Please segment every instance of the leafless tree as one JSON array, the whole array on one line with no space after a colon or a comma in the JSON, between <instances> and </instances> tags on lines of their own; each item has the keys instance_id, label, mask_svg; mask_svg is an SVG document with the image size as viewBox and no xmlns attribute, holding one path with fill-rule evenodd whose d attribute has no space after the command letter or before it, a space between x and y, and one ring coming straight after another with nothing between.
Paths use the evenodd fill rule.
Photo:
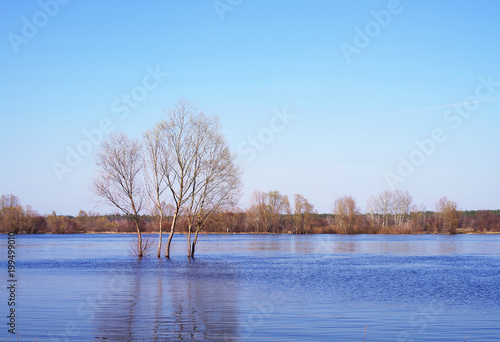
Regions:
<instances>
[{"instance_id":1,"label":"leafless tree","mask_svg":"<svg viewBox=\"0 0 500 342\"><path fill-rule=\"evenodd\" d=\"M373 196L368 200L367 210L373 221L382 218L382 227L388 228L390 219L392 218L394 226L400 226L404 223L404 218L410 215L411 208L413 199L409 192L397 189L393 191L384 191L375 196Z\"/></svg>"},{"instance_id":2,"label":"leafless tree","mask_svg":"<svg viewBox=\"0 0 500 342\"><path fill-rule=\"evenodd\" d=\"M28 205L23 207L19 198L13 195L2 195L0 198L0 233L7 233L11 232L15 233L24 232L28 234L33 234L42 231L46 228L46 221L44 217L42 217Z\"/></svg>"},{"instance_id":3,"label":"leafless tree","mask_svg":"<svg viewBox=\"0 0 500 342\"><path fill-rule=\"evenodd\" d=\"M285 224L284 215L291 215L290 204L287 196L281 194L277 191L270 191L267 193L263 193L259 191L255 191L252 197L249 212L250 220L254 228L258 233L261 229L265 232L274 233L279 233L283 231L286 225Z\"/></svg>"},{"instance_id":4,"label":"leafless tree","mask_svg":"<svg viewBox=\"0 0 500 342\"><path fill-rule=\"evenodd\" d=\"M197 132L196 117L203 114L197 113L194 105L184 100L179 100L173 109L168 112L168 119L159 123L155 128L162 141L161 148L162 158L162 172L165 177L166 184L171 194L175 208L165 252L165 257L170 257L170 246L175 230L178 218L185 203L189 200L193 185L196 179L195 174L196 170L198 137Z\"/></svg>"},{"instance_id":5,"label":"leafless tree","mask_svg":"<svg viewBox=\"0 0 500 342\"><path fill-rule=\"evenodd\" d=\"M199 234L211 216L218 211L236 206L239 196L241 188L241 171L235 163L236 156L231 153L223 136L217 119L212 119L200 117L198 121L200 137L198 141L196 162L195 163L194 180L190 196L190 203L188 213L188 255L193 258ZM191 235L193 225L195 234L194 239L191 244Z\"/></svg>"},{"instance_id":6,"label":"leafless tree","mask_svg":"<svg viewBox=\"0 0 500 342\"><path fill-rule=\"evenodd\" d=\"M439 216L443 225L444 230L449 232L451 234L455 234L457 229L459 226L459 213L457 210L457 203L452 201L448 200L446 196L444 196L437 201L436 206L436 210L439 214Z\"/></svg>"},{"instance_id":7,"label":"leafless tree","mask_svg":"<svg viewBox=\"0 0 500 342\"><path fill-rule=\"evenodd\" d=\"M382 192L377 195L370 198L368 202L368 210L372 215L373 218L377 217L377 220L380 216L382 219L382 225L387 228L389 224L389 219L392 215L393 208L392 207L392 193L387 190Z\"/></svg>"},{"instance_id":8,"label":"leafless tree","mask_svg":"<svg viewBox=\"0 0 500 342\"><path fill-rule=\"evenodd\" d=\"M286 222L284 219L284 215L289 216L291 213L290 204L287 196L281 194L276 190L274 191L269 191L267 195L268 203L268 211L270 227L269 228L270 232L275 233L282 233L286 226Z\"/></svg>"},{"instance_id":9,"label":"leafless tree","mask_svg":"<svg viewBox=\"0 0 500 342\"><path fill-rule=\"evenodd\" d=\"M217 138L218 122L207 117L201 113L197 115L192 115L190 125L192 134L191 137L192 142L191 145L194 154L193 156L192 171L190 174L192 178L191 183L191 187L188 196L188 207L184 210L187 218L187 255L191 258L192 252L191 237L196 214L201 206L203 208L203 197L202 191L209 181L209 160L212 147L216 147L215 143Z\"/></svg>"},{"instance_id":10,"label":"leafless tree","mask_svg":"<svg viewBox=\"0 0 500 342\"><path fill-rule=\"evenodd\" d=\"M121 132L121 134L113 135L107 140L102 143L96 157L96 163L98 174L93 183L93 191L107 203L115 207L125 214L131 217L135 224L138 239L137 246L137 255L142 258L145 248L141 238L140 213L143 205L144 189L143 181L141 172L143 168L143 153L141 144L137 140L131 139Z\"/></svg>"},{"instance_id":11,"label":"leafless tree","mask_svg":"<svg viewBox=\"0 0 500 342\"><path fill-rule=\"evenodd\" d=\"M410 214L411 218L412 230L415 231L419 230L424 231L426 231L427 227L427 220L426 209L424 204L419 205L421 206L414 205L412 206Z\"/></svg>"},{"instance_id":12,"label":"leafless tree","mask_svg":"<svg viewBox=\"0 0 500 342\"><path fill-rule=\"evenodd\" d=\"M392 209L392 213L394 217L394 222L396 226L403 226L404 218L409 216L410 214L413 199L411 195L408 191L404 191L397 189L392 192L392 203L391 207Z\"/></svg>"},{"instance_id":13,"label":"leafless tree","mask_svg":"<svg viewBox=\"0 0 500 342\"><path fill-rule=\"evenodd\" d=\"M333 205L333 213L341 231L343 230L345 234L353 233L353 229L356 223L357 216L359 215L359 210L357 206L356 201L352 196L344 196L336 199Z\"/></svg>"},{"instance_id":14,"label":"leafless tree","mask_svg":"<svg viewBox=\"0 0 500 342\"><path fill-rule=\"evenodd\" d=\"M258 233L262 230L267 232L267 227L269 226L268 221L267 209L268 197L267 193L260 191L256 190L252 195L250 202L250 207L248 211L248 219L250 226L252 226L254 231Z\"/></svg>"},{"instance_id":15,"label":"leafless tree","mask_svg":"<svg viewBox=\"0 0 500 342\"><path fill-rule=\"evenodd\" d=\"M21 205L20 199L16 196L12 195L2 195L0 199L0 231L5 233L10 232L17 233L22 230L23 220L23 209Z\"/></svg>"},{"instance_id":16,"label":"leafless tree","mask_svg":"<svg viewBox=\"0 0 500 342\"><path fill-rule=\"evenodd\" d=\"M165 215L165 203L163 199L165 192L168 188L164 171L167 167L165 164L167 163L166 156L163 152L162 144L164 143L161 133L157 128L156 130L147 131L144 135L145 154L144 155L144 170L146 191L150 200L152 215L158 218L159 230L159 239L158 244L157 257L161 257L162 239L163 234L162 229L163 222Z\"/></svg>"},{"instance_id":17,"label":"leafless tree","mask_svg":"<svg viewBox=\"0 0 500 342\"><path fill-rule=\"evenodd\" d=\"M293 229L294 229L293 233L303 234L308 233L312 226L312 216L315 212L314 207L305 197L299 194L294 194L294 220Z\"/></svg>"}]
</instances>

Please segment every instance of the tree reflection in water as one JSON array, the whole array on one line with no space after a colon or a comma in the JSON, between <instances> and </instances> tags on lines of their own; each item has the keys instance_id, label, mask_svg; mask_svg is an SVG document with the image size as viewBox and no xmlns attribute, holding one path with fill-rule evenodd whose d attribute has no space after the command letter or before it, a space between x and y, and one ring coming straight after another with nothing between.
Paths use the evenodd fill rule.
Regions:
<instances>
[{"instance_id":1,"label":"tree reflection in water","mask_svg":"<svg viewBox=\"0 0 500 342\"><path fill-rule=\"evenodd\" d=\"M95 321L96 337L106 338L110 340L121 340L132 341L137 340L166 341L212 341L216 340L233 341L237 335L238 326L237 309L237 272L230 264L220 260L206 260L190 259L182 260L154 259L137 260L132 269L123 276L122 290L110 296L106 302L98 305Z\"/></svg>"}]
</instances>

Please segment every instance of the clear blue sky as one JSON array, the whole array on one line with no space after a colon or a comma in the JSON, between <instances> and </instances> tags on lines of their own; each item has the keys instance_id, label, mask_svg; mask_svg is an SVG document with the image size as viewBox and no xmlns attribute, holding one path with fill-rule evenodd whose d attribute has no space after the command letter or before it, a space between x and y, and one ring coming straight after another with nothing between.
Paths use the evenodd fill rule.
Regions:
<instances>
[{"instance_id":1,"label":"clear blue sky","mask_svg":"<svg viewBox=\"0 0 500 342\"><path fill-rule=\"evenodd\" d=\"M93 155L86 155L58 179L53 165L66 165L69 149L89 147L83 130L92 131L109 121L113 129L138 137L166 115L162 112L184 96L208 114L218 114L230 146L240 153L239 161L244 170L244 196L240 205L245 208L253 190L277 190L292 197L295 192L305 195L320 212L329 212L335 198L347 194L354 196L363 210L370 195L389 189L388 172L400 177L395 187L412 192L415 202L432 210L437 199L445 195L464 209L500 209L500 101L500 50L498 46L500 5L497 1L359 1L307 0L268 1L258 0L226 1L89 1L73 0L54 8L54 1L9 1L0 4L0 91L2 100L0 110L0 194L13 193L41 213L77 214L80 209L104 212L105 208L97 206L89 187L94 174ZM447 137L425 156L414 141L429 139L437 128ZM401 178L397 166L412 155L417 166ZM283 125L275 111L283 111L295 116ZM260 151L251 146L251 136L261 139ZM455 105L467 100L474 101L468 107L474 112ZM121 95L135 96L136 101L127 105ZM149 75L157 68L156 79Z\"/></svg>"}]
</instances>

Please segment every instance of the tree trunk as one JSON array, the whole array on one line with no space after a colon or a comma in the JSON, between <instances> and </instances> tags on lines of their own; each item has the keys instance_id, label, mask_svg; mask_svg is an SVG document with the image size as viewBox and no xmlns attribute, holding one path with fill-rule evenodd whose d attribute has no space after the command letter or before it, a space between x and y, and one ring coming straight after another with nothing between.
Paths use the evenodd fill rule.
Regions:
<instances>
[{"instance_id":1,"label":"tree trunk","mask_svg":"<svg viewBox=\"0 0 500 342\"><path fill-rule=\"evenodd\" d=\"M167 242L165 256L167 258L169 258L170 254L169 254L171 242L173 237L178 214L177 211L174 215L172 223L171 228Z\"/></svg>"},{"instance_id":2,"label":"tree trunk","mask_svg":"<svg viewBox=\"0 0 500 342\"><path fill-rule=\"evenodd\" d=\"M157 256L159 258L161 257L161 253L162 237L162 227L163 215L160 215L159 226L159 240Z\"/></svg>"},{"instance_id":3,"label":"tree trunk","mask_svg":"<svg viewBox=\"0 0 500 342\"><path fill-rule=\"evenodd\" d=\"M195 248L195 242L193 241L191 249L191 258L194 258Z\"/></svg>"},{"instance_id":4,"label":"tree trunk","mask_svg":"<svg viewBox=\"0 0 500 342\"><path fill-rule=\"evenodd\" d=\"M191 251L191 255L190 255L193 259L195 251L195 247L197 240L199 232L198 229L195 234L195 237L192 244Z\"/></svg>"},{"instance_id":5,"label":"tree trunk","mask_svg":"<svg viewBox=\"0 0 500 342\"><path fill-rule=\"evenodd\" d=\"M188 227L187 238L188 251L187 256L190 257L191 257L192 252L191 251L191 236L192 224L190 223L188 223Z\"/></svg>"},{"instance_id":6,"label":"tree trunk","mask_svg":"<svg viewBox=\"0 0 500 342\"><path fill-rule=\"evenodd\" d=\"M135 220L138 237L138 256L140 259L143 255L143 251L142 240L141 233L138 220L137 217Z\"/></svg>"}]
</instances>

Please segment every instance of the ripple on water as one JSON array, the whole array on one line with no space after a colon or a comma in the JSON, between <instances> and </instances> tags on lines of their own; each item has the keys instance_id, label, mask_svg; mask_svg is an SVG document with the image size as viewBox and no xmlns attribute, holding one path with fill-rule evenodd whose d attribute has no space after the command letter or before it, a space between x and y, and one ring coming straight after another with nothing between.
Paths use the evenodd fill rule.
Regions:
<instances>
[{"instance_id":1,"label":"ripple on water","mask_svg":"<svg viewBox=\"0 0 500 342\"><path fill-rule=\"evenodd\" d=\"M198 257L191 261L185 257L185 238L176 235L171 260L148 257L139 260L128 254L128 246L133 236L108 235L21 236L18 240L18 329L26 340L93 340L95 336L122 341L150 340L179 341L362 341L364 334L367 341L461 341L466 334L469 341L500 341L500 236L349 236L241 235L203 236L197 251Z\"/></svg>"}]
</instances>

